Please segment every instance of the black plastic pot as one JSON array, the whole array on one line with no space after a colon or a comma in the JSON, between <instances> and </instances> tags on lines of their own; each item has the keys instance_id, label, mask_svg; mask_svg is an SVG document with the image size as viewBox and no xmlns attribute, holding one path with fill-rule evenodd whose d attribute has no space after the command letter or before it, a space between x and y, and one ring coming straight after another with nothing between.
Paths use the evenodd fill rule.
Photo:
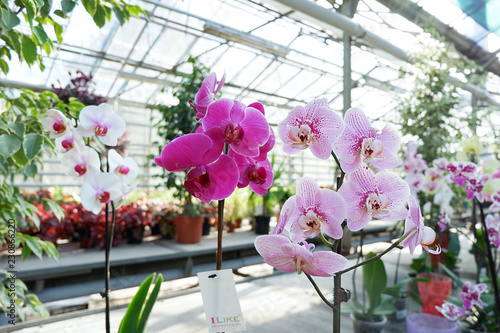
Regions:
<instances>
[{"instance_id":1,"label":"black plastic pot","mask_svg":"<svg viewBox=\"0 0 500 333\"><path fill-rule=\"evenodd\" d=\"M255 221L256 225L255 226L255 230L256 234L260 234L261 235L265 234L269 234L269 227L271 216L265 215L258 215L260 216L255 216Z\"/></svg>"}]
</instances>

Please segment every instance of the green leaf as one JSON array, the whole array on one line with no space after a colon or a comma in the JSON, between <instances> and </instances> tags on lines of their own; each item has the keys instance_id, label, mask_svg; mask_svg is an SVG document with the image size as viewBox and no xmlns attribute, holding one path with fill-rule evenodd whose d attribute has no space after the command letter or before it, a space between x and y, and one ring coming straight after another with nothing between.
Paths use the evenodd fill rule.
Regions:
<instances>
[{"instance_id":1,"label":"green leaf","mask_svg":"<svg viewBox=\"0 0 500 333\"><path fill-rule=\"evenodd\" d=\"M53 243L51 242L45 242L46 247L45 245L44 249L45 253L51 258L56 259L54 260L58 261L59 255L59 253L57 249Z\"/></svg>"},{"instance_id":2,"label":"green leaf","mask_svg":"<svg viewBox=\"0 0 500 333\"><path fill-rule=\"evenodd\" d=\"M24 150L26 157L30 160L31 160L38 155L42 147L44 140L42 135L34 133L29 133L24 140L23 145Z\"/></svg>"},{"instance_id":3,"label":"green leaf","mask_svg":"<svg viewBox=\"0 0 500 333\"><path fill-rule=\"evenodd\" d=\"M44 29L42 25L40 25L33 28L33 32L37 38L40 43L40 45L44 45L50 40Z\"/></svg>"},{"instance_id":4,"label":"green leaf","mask_svg":"<svg viewBox=\"0 0 500 333\"><path fill-rule=\"evenodd\" d=\"M29 163L25 168L25 175L29 177L35 177L38 172L38 168L36 164L34 163Z\"/></svg>"},{"instance_id":5,"label":"green leaf","mask_svg":"<svg viewBox=\"0 0 500 333\"><path fill-rule=\"evenodd\" d=\"M99 8L97 0L82 0L82 3L89 14L93 16L96 14L98 8ZM94 20L95 22L95 18L94 16Z\"/></svg>"},{"instance_id":6,"label":"green leaf","mask_svg":"<svg viewBox=\"0 0 500 333\"><path fill-rule=\"evenodd\" d=\"M53 25L56 36L56 38L59 44L63 43L62 42L63 36L62 38L63 30L63 29L61 25L56 22L53 22Z\"/></svg>"},{"instance_id":7,"label":"green leaf","mask_svg":"<svg viewBox=\"0 0 500 333\"><path fill-rule=\"evenodd\" d=\"M29 163L29 161L25 154L23 149L19 149L16 153L12 155L12 156L16 162L18 164L24 167Z\"/></svg>"},{"instance_id":8,"label":"green leaf","mask_svg":"<svg viewBox=\"0 0 500 333\"><path fill-rule=\"evenodd\" d=\"M93 18L96 25L100 28L102 28L105 24L106 11L105 10L103 7L104 6L98 6L96 10Z\"/></svg>"},{"instance_id":9,"label":"green leaf","mask_svg":"<svg viewBox=\"0 0 500 333\"><path fill-rule=\"evenodd\" d=\"M31 24L36 15L38 11L36 2L33 0L20 0L23 4L25 7L27 11L27 17L30 24Z\"/></svg>"},{"instance_id":10,"label":"green leaf","mask_svg":"<svg viewBox=\"0 0 500 333\"><path fill-rule=\"evenodd\" d=\"M125 314L122 320L119 328L118 333L138 333L136 329L137 328L139 319L151 284L155 276L155 273L153 273L144 280L140 286L136 294L129 305Z\"/></svg>"},{"instance_id":11,"label":"green leaf","mask_svg":"<svg viewBox=\"0 0 500 333\"><path fill-rule=\"evenodd\" d=\"M58 9L54 11L54 14L62 18L66 19L67 17L67 16L62 10Z\"/></svg>"},{"instance_id":12,"label":"green leaf","mask_svg":"<svg viewBox=\"0 0 500 333\"><path fill-rule=\"evenodd\" d=\"M12 135L4 134L3 133L0 137L0 155L1 155L5 158L7 158L11 156L20 149L21 145L21 140L16 137Z\"/></svg>"},{"instance_id":13,"label":"green leaf","mask_svg":"<svg viewBox=\"0 0 500 333\"><path fill-rule=\"evenodd\" d=\"M20 24L20 19L14 13L7 9L3 8L2 9L2 21L5 26L7 30L9 30L16 26Z\"/></svg>"},{"instance_id":14,"label":"green leaf","mask_svg":"<svg viewBox=\"0 0 500 333\"><path fill-rule=\"evenodd\" d=\"M136 17L139 17L139 13L142 13L146 18L148 17L146 12L140 6L136 5L126 5L125 8L130 14Z\"/></svg>"},{"instance_id":15,"label":"green leaf","mask_svg":"<svg viewBox=\"0 0 500 333\"><path fill-rule=\"evenodd\" d=\"M8 33L8 38L3 38L10 47L18 54L19 60L22 60L22 53L21 42L22 36L18 31L14 30L10 30Z\"/></svg>"},{"instance_id":16,"label":"green leaf","mask_svg":"<svg viewBox=\"0 0 500 333\"><path fill-rule=\"evenodd\" d=\"M33 65L36 62L38 53L37 52L37 47L35 43L29 36L25 35L23 35L22 40L22 53L24 58L26 62L29 66Z\"/></svg>"},{"instance_id":17,"label":"green leaf","mask_svg":"<svg viewBox=\"0 0 500 333\"><path fill-rule=\"evenodd\" d=\"M452 278L459 288L461 288L463 284L460 278L448 268L444 265L441 263L439 263L440 268L444 271L445 274Z\"/></svg>"},{"instance_id":18,"label":"green leaf","mask_svg":"<svg viewBox=\"0 0 500 333\"><path fill-rule=\"evenodd\" d=\"M62 10L64 14L65 15L71 12L74 8L76 4L77 3L71 0L62 0L61 4ZM82 1L83 3L86 1Z\"/></svg>"},{"instance_id":19,"label":"green leaf","mask_svg":"<svg viewBox=\"0 0 500 333\"><path fill-rule=\"evenodd\" d=\"M40 10L40 11L42 18L46 18L50 13L52 5L52 0L44 0L44 3Z\"/></svg>"},{"instance_id":20,"label":"green leaf","mask_svg":"<svg viewBox=\"0 0 500 333\"><path fill-rule=\"evenodd\" d=\"M126 19L125 15L123 11L120 7L114 5L112 9L115 14L116 17L119 22L120 25L122 25L126 23Z\"/></svg>"},{"instance_id":21,"label":"green leaf","mask_svg":"<svg viewBox=\"0 0 500 333\"><path fill-rule=\"evenodd\" d=\"M23 261L27 259L31 253L31 248L30 250L29 246L23 246L22 250L21 257Z\"/></svg>"},{"instance_id":22,"label":"green leaf","mask_svg":"<svg viewBox=\"0 0 500 333\"><path fill-rule=\"evenodd\" d=\"M28 238L26 238L26 244L35 255L40 259L42 259L42 257L43 253L40 245L36 240L36 238L32 237Z\"/></svg>"},{"instance_id":23,"label":"green leaf","mask_svg":"<svg viewBox=\"0 0 500 333\"><path fill-rule=\"evenodd\" d=\"M43 202L44 200L48 205L50 209L54 214L56 218L60 221L61 221L61 219L65 217L65 215L64 211L58 203L52 200L47 198L43 198Z\"/></svg>"},{"instance_id":24,"label":"green leaf","mask_svg":"<svg viewBox=\"0 0 500 333\"><path fill-rule=\"evenodd\" d=\"M157 280L156 280L154 288L149 297L145 305L140 317L140 321L137 327L137 332L140 333L145 332L147 322L152 309L157 299L160 289L162 281L163 283L163 278L162 274L159 274Z\"/></svg>"},{"instance_id":25,"label":"green leaf","mask_svg":"<svg viewBox=\"0 0 500 333\"><path fill-rule=\"evenodd\" d=\"M9 72L9 68L8 64L4 59L0 59L0 68L4 74L7 74Z\"/></svg>"},{"instance_id":26,"label":"green leaf","mask_svg":"<svg viewBox=\"0 0 500 333\"><path fill-rule=\"evenodd\" d=\"M363 286L367 293L369 300L370 305L368 311L368 316L371 316L376 307L380 304L382 292L386 288L387 282L387 277L384 264L381 259L376 259L364 265L363 266ZM367 260L372 258L376 256L372 251L364 258Z\"/></svg>"},{"instance_id":27,"label":"green leaf","mask_svg":"<svg viewBox=\"0 0 500 333\"><path fill-rule=\"evenodd\" d=\"M21 139L23 139L25 134L25 124L20 122L16 122L8 125L9 129L13 132Z\"/></svg>"}]
</instances>

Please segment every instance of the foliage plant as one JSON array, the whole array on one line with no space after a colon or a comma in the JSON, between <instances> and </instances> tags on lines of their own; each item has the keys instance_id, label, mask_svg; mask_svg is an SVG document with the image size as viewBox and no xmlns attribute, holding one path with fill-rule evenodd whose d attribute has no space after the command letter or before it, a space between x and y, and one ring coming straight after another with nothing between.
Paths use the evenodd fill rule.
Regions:
<instances>
[{"instance_id":1,"label":"foliage plant","mask_svg":"<svg viewBox=\"0 0 500 333\"><path fill-rule=\"evenodd\" d=\"M64 87L55 87L55 85L52 85L52 89L63 102L69 103L70 99L75 98L80 102L85 105L98 105L107 102L107 98L106 98L95 93L95 83L92 81L93 77L91 73L87 75L80 71L77 71L75 78L69 73L71 77L70 81L71 82Z\"/></svg>"},{"instance_id":2,"label":"foliage plant","mask_svg":"<svg viewBox=\"0 0 500 333\"><path fill-rule=\"evenodd\" d=\"M0 93L0 103L2 107L0 112L0 190L2 197L0 204L0 244L5 242L6 221L14 219L20 228L30 225L38 227L40 222L36 214L36 207L24 199L20 190L14 183L15 174L24 179L34 178L40 168L40 153L49 156L56 150L49 137L43 134L41 120L48 109L53 108L66 112L78 113L84 105L71 97L65 104L52 92L37 94L25 89L13 94L7 89L1 88ZM44 71L43 54L49 56L56 48L45 29L52 29L58 44L63 42L63 26L54 20L55 15L67 20L69 15L80 2L69 0L61 0L59 9L54 7L52 0L21 0L14 2L1 2L0 38L4 42L0 48L0 70L6 75L9 71L9 62L14 56L29 66L35 65ZM82 0L81 3L94 20L96 26L101 27L114 16L122 25L132 16L147 15L139 6L127 4L123 1L106 0L99 2L88 0ZM44 252L48 257L58 258L57 251L52 243L43 241L36 237L16 232L16 245L22 248L22 258L25 259L31 252L41 258ZM28 310L35 314L46 316L48 312L41 310L43 306L34 295L19 292L16 306L23 321ZM49 205L57 217L61 218L61 211L53 201L47 199L44 204ZM7 299L4 288L0 300L0 308L5 309ZM19 290L24 290L19 279L20 286Z\"/></svg>"},{"instance_id":3,"label":"foliage plant","mask_svg":"<svg viewBox=\"0 0 500 333\"><path fill-rule=\"evenodd\" d=\"M173 95L179 102L174 105L158 105L158 109L161 115L161 118L156 125L158 129L158 135L163 138L163 144L167 144L178 137L187 134L192 133L200 124L197 118L195 117L198 111L192 107L192 100L198 91L203 81L210 71L210 69L200 62L198 58L189 57L187 63L191 65L192 69L191 73L184 77L180 83L172 89ZM176 190L174 196L180 199L185 203L185 214L192 216L200 216L203 212L203 206L192 199L189 193L183 185L183 180L186 174L168 172L164 171L162 178L165 178L165 184L167 188Z\"/></svg>"},{"instance_id":4,"label":"foliage plant","mask_svg":"<svg viewBox=\"0 0 500 333\"><path fill-rule=\"evenodd\" d=\"M461 100L459 87L449 80L449 76L465 75L468 82L480 83L484 78L481 69L474 64L459 57L453 47L442 42L436 34L431 32L436 39L428 38L419 53L413 55L415 61L409 70L404 72L404 77L411 77L415 83L415 87L410 91L402 95L397 108L401 118L400 123L403 135L412 135L420 141L421 146L426 148L419 151L423 156L424 160L430 163L440 157L447 157L447 153L451 150L452 144L458 142L465 133L463 129L468 127L472 129L480 119L479 117L474 118L474 112L469 112L465 118L458 111Z\"/></svg>"}]
</instances>

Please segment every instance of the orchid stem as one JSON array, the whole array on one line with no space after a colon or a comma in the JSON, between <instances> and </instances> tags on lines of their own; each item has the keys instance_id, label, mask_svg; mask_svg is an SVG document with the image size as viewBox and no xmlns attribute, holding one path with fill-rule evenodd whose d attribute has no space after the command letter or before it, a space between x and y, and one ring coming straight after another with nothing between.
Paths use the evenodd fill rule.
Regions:
<instances>
[{"instance_id":1,"label":"orchid stem","mask_svg":"<svg viewBox=\"0 0 500 333\"><path fill-rule=\"evenodd\" d=\"M331 249L333 249L335 245L335 243L332 243L327 240L321 232L317 235L319 235L319 237L323 243Z\"/></svg>"},{"instance_id":2,"label":"orchid stem","mask_svg":"<svg viewBox=\"0 0 500 333\"><path fill-rule=\"evenodd\" d=\"M497 279L495 272L495 264L493 260L493 256L492 254L491 247L486 224L484 211L481 203L476 198L477 204L479 208L481 217L481 223L483 227L483 231L486 247L487 252L488 264L489 265L488 269L490 273L493 287L495 304L495 332L499 333L500 325L500 297Z\"/></svg>"},{"instance_id":3,"label":"orchid stem","mask_svg":"<svg viewBox=\"0 0 500 333\"><path fill-rule=\"evenodd\" d=\"M333 309L335 309L335 305L328 301L321 291L312 277L308 274L304 272L303 272L309 280L313 286L319 296L323 301L326 305Z\"/></svg>"},{"instance_id":4,"label":"orchid stem","mask_svg":"<svg viewBox=\"0 0 500 333\"><path fill-rule=\"evenodd\" d=\"M218 214L217 235L217 254L216 269L221 271L222 267L222 238L223 232L224 210L224 200L219 200L218 203Z\"/></svg>"}]
</instances>

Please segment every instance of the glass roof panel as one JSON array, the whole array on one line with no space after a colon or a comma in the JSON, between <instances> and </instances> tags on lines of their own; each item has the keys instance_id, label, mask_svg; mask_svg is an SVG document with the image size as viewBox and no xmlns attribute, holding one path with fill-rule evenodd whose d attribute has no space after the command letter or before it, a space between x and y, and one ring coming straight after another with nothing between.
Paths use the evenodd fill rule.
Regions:
<instances>
[{"instance_id":1,"label":"glass roof panel","mask_svg":"<svg viewBox=\"0 0 500 333\"><path fill-rule=\"evenodd\" d=\"M177 64L189 44L194 40L194 36L186 34L186 33L172 29L165 29L163 32L157 42L152 47L145 60L146 62L167 68L170 68Z\"/></svg>"}]
</instances>

